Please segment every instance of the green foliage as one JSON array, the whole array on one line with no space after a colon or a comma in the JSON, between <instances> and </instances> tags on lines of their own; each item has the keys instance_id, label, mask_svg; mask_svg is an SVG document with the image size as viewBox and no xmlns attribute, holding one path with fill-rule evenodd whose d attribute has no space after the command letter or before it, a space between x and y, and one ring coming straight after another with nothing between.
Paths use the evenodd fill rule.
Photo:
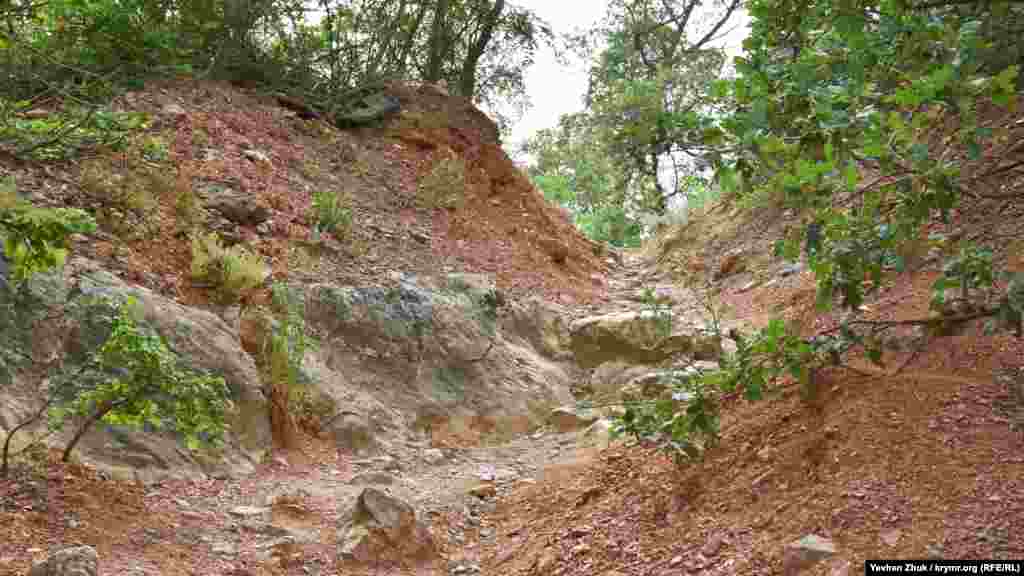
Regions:
<instances>
[{"instance_id":1,"label":"green foliage","mask_svg":"<svg viewBox=\"0 0 1024 576\"><path fill-rule=\"evenodd\" d=\"M243 294L261 285L269 275L269 270L259 255L251 252L240 245L224 247L215 231L208 234L196 234L192 237L191 252L192 257L191 274L193 279L203 281L216 290L222 299L227 302L237 301Z\"/></svg>"},{"instance_id":2,"label":"green foliage","mask_svg":"<svg viewBox=\"0 0 1024 576\"><path fill-rule=\"evenodd\" d=\"M464 160L455 156L451 156L438 162L427 176L421 179L418 188L418 196L422 205L431 208L458 209L465 201L467 178L467 169Z\"/></svg>"},{"instance_id":3,"label":"green foliage","mask_svg":"<svg viewBox=\"0 0 1024 576\"><path fill-rule=\"evenodd\" d=\"M991 102L1013 111L1016 65L998 69L978 57L988 45L979 25L991 17L980 6L961 10L956 3L921 8L886 1L849 4L755 0L749 6L753 21L744 56L736 60L737 78L716 83L714 92L737 103L732 115L709 115L702 130L722 190L756 204L767 201L781 203L805 215L805 224L776 243L777 255L796 261L803 251L817 279L817 305L826 312L838 303L844 310L838 326L808 339L801 336L800 327L775 319L754 334L729 333L737 352L721 360L719 369L692 377L688 389L677 384L677 393L691 391L685 409L666 400L628 408L618 430L682 447L678 453L694 456L694 436L715 439L718 395L739 392L750 401L762 398L780 378L801 382L806 400L816 398L816 373L827 365L841 365L846 354L857 348L874 364L884 366L885 332L901 323L860 319L864 300L882 287L886 269L903 271L905 246L921 242L921 229L936 220L948 221L967 193L960 173L984 151L1008 144L980 120L981 105ZM938 316L903 322L933 328L977 318L992 317L991 327L1024 332L1024 276L998 274L992 249L965 244L947 263L933 287L932 307Z\"/></svg>"},{"instance_id":4,"label":"green foliage","mask_svg":"<svg viewBox=\"0 0 1024 576\"><path fill-rule=\"evenodd\" d=\"M658 337L662 339L669 337L672 331L672 326L673 316L670 302L666 303L659 299L651 288L645 288L642 294L641 299L642 303L646 306L647 310L655 320Z\"/></svg>"},{"instance_id":5,"label":"green foliage","mask_svg":"<svg viewBox=\"0 0 1024 576\"><path fill-rule=\"evenodd\" d=\"M16 155L41 160L66 160L80 155L83 151L101 149L122 150L131 134L148 126L150 121L145 114L109 111L95 107L71 106L64 110L54 112L42 118L26 118L19 114L30 109L31 101L5 101L0 93L0 145L6 145Z\"/></svg>"},{"instance_id":6,"label":"green foliage","mask_svg":"<svg viewBox=\"0 0 1024 576\"><path fill-rule=\"evenodd\" d=\"M314 193L312 205L316 220L316 229L321 232L325 231L334 235L340 239L346 239L351 232L352 224L352 211L350 205L350 199L346 196L339 197L334 191L322 191Z\"/></svg>"},{"instance_id":7,"label":"green foliage","mask_svg":"<svg viewBox=\"0 0 1024 576\"><path fill-rule=\"evenodd\" d=\"M67 253L66 248L68 236L78 233L92 233L96 228L95 222L82 210L67 208L38 208L17 197L16 185L12 176L0 181L0 239L3 243L5 257L11 264L12 278L15 283L21 283L38 272L62 265Z\"/></svg>"},{"instance_id":8,"label":"green foliage","mask_svg":"<svg viewBox=\"0 0 1024 576\"><path fill-rule=\"evenodd\" d=\"M221 442L225 428L225 416L229 406L229 391L223 378L181 368L176 357L159 336L139 325L134 316L134 302L130 300L120 306L109 337L91 360L94 366L110 376L97 385L77 394L69 401L52 407L48 414L51 427L60 428L71 418L84 419L75 436L65 449L65 460L87 429L98 420L111 425L137 428L151 427L159 430L171 430L179 434L190 449L197 449L201 443L215 445Z\"/></svg>"},{"instance_id":9,"label":"green foliage","mask_svg":"<svg viewBox=\"0 0 1024 576\"><path fill-rule=\"evenodd\" d=\"M623 435L631 435L638 441L651 440L674 457L679 465L687 461L699 459L704 451L717 443L720 422L718 401L719 391L715 386L717 374L697 372L689 375L673 378L670 386L671 397L645 402L628 403L622 415L616 418L611 431L613 439Z\"/></svg>"}]
</instances>

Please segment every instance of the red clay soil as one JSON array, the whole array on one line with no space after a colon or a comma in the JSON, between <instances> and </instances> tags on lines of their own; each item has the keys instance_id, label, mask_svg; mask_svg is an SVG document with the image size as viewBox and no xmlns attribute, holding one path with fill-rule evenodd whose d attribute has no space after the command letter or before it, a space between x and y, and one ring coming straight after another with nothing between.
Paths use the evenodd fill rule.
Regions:
<instances>
[{"instance_id":1,"label":"red clay soil","mask_svg":"<svg viewBox=\"0 0 1024 576\"><path fill-rule=\"evenodd\" d=\"M856 365L866 375L838 369L819 374L820 399L804 402L798 384L784 383L764 401L749 402L733 395L723 402L722 439L702 463L678 467L653 448L619 446L604 453L599 460L553 471L549 477L502 500L490 521L500 529L482 573L512 575L782 574L781 555L784 545L812 532L835 541L839 558L807 574L858 574L868 558L1022 558L1024 551L1024 394L1011 391L1011 386L1024 387L1024 342L1011 336L985 336L973 328L963 335L936 340L903 371L895 374L907 354L888 357L888 370ZM892 318L912 314L904 299L927 279L895 289L890 305L880 305L876 316ZM805 294L809 277L775 293L774 298ZM993 373L1015 374L1013 386L995 378Z\"/></svg>"},{"instance_id":2,"label":"red clay soil","mask_svg":"<svg viewBox=\"0 0 1024 576\"><path fill-rule=\"evenodd\" d=\"M158 206L149 220L154 230L140 238L128 238L109 228L97 237L79 239L74 248L78 253L106 261L128 281L140 283L188 303L203 303L210 297L189 279L190 245L174 206L181 191L211 183L229 186L271 210L269 230L240 225L231 232L267 260L277 280L302 277L294 258L297 251L315 252L321 261L305 276L345 284L386 282L389 270L429 275L447 271L492 273L510 296L537 294L570 302L600 298L603 292L592 276L605 268L600 248L579 234L558 207L548 204L501 149L495 124L464 99L449 96L429 87L392 86L387 89L403 103L403 112L373 127L342 131L319 120L302 120L271 97L244 92L230 85L184 79L149 83L144 90L125 94L113 103L114 110L148 113L153 121L144 133L134 134L123 151L96 151L87 164L100 167L109 181L145 174ZM97 201L85 191L81 181L82 163L4 163L0 172L15 174L21 192L42 203L93 208ZM313 192L330 190L350 198L355 228L349 238L337 239L327 235L318 253L307 244L314 222L311 210ZM466 162L466 186L455 209L433 208L417 202L418 186L440 161L454 156ZM167 144L169 158L159 162L143 154L143 139L156 136ZM262 153L268 161L244 154L251 149Z\"/></svg>"}]
</instances>

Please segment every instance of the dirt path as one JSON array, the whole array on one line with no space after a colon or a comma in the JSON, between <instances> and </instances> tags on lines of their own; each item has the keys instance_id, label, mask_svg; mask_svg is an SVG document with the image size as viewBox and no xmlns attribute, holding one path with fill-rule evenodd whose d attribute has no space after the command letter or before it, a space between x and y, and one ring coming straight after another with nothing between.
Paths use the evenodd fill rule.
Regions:
<instances>
[{"instance_id":1,"label":"dirt path","mask_svg":"<svg viewBox=\"0 0 1024 576\"><path fill-rule=\"evenodd\" d=\"M439 450L422 443L407 442L391 446L386 455L360 459L338 451L326 441L310 439L303 450L259 466L255 473L243 478L214 478L199 480L169 480L146 488L138 494L135 518L109 533L108 545L101 552L103 572L139 576L151 574L335 574L336 526L339 516L367 485L382 488L410 504L429 521L449 564L430 573L471 574L479 573L480 551L499 529L487 520L495 495L537 482L547 470L590 461L598 452L579 432L558 433L543 429L499 445ZM627 255L622 266L615 269L607 280L608 296L606 305L573 308L572 317L643 308L642 292L648 285L680 309L688 294L646 271L638 256ZM469 494L473 488L491 484L495 492L482 498ZM86 519L67 514L55 521L73 526ZM366 574L395 573L370 568ZM55 539L68 537L64 530Z\"/></svg>"}]
</instances>

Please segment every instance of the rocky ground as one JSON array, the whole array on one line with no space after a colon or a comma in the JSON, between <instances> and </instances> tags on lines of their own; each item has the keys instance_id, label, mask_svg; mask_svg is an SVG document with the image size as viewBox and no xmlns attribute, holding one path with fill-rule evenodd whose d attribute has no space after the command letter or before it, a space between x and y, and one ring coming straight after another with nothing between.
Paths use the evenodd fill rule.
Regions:
<instances>
[{"instance_id":1,"label":"rocky ground","mask_svg":"<svg viewBox=\"0 0 1024 576\"><path fill-rule=\"evenodd\" d=\"M609 442L606 412L624 397L663 395L660 376L714 361L722 347L707 335L707 325L758 327L775 315L798 321L809 334L836 320L813 312L814 278L800 265L770 258L770 243L799 215L771 212L748 218L727 206L714 208L694 225L667 231L642 254L605 251L585 240L533 190L502 153L489 122L429 90L401 94L410 112L390 125L344 134L301 122L265 100L218 85L185 82L125 96L119 106L150 111L158 120L150 130L167 144L178 175L145 214L150 237L123 236L107 222L95 238L78 238L70 268L91 279L85 291L119 292L145 286L146 318L195 363L226 374L249 391L257 419L267 411L257 398L260 376L252 356L260 341L245 311L260 305L260 294L238 308L210 306L209 295L188 279L188 243L175 217L175 186L198 187L209 227L233 235L271 262L274 276L309 295L308 321L323 343L303 364L346 412L318 437L307 433L293 450L275 450L253 467L241 453L223 473L121 474L40 454L0 483L0 575L24 574L57 547L90 545L52 558L64 571L38 568L31 576L67 574L72 564L98 564L100 574L227 576L285 574L600 576L782 574L855 575L866 558L1008 558L1024 556L1024 435L1024 345L1010 335L989 336L977 325L916 351L922 335L909 328L894 334L898 351L883 370L865 365L822 373L821 401L806 403L795 383L784 382L759 403L731 394L723 398L722 442L701 462L679 467L651 446ZM154 169L128 151L118 163L58 167L29 165L6 167L37 203L92 206L106 186L82 186L82 169L126 171L101 178L135 178ZM928 287L939 272L937 259L928 254L918 276L892 274L883 293L865 304L870 318L905 319L927 314ZM320 188L353 190L354 235L310 245L309 196ZM471 169L464 205L449 209L418 205L419 186L441 159L462 157ZM509 316L480 321L483 281L491 282L510 301ZM968 231L990 229L1018 239L1020 221L991 211L991 222L953 222ZM148 452L184 471L191 459L171 444ZM1020 241L1001 244L999 259L1024 272ZM412 355L408 327L425 321L435 328ZM0 420L8 421L16 405L0 405Z\"/></svg>"}]
</instances>

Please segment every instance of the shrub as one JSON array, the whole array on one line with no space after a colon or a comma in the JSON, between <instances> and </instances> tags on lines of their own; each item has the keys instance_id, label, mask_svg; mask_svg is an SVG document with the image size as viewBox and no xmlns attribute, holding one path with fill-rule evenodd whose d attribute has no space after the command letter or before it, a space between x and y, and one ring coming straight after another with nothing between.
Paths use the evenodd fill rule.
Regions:
<instances>
[{"instance_id":1,"label":"shrub","mask_svg":"<svg viewBox=\"0 0 1024 576\"><path fill-rule=\"evenodd\" d=\"M350 206L350 199L344 195L340 197L333 191L322 191L313 194L313 209L316 219L316 230L320 232L328 232L340 239L346 238L350 233L352 226L352 212Z\"/></svg>"},{"instance_id":2,"label":"shrub","mask_svg":"<svg viewBox=\"0 0 1024 576\"><path fill-rule=\"evenodd\" d=\"M69 403L51 408L49 415L51 427L59 429L70 417L84 418L62 454L66 462L77 443L94 423L101 421L111 424L141 428L149 426L159 429L172 429L182 435L189 449L197 449L201 442L216 444L223 437L229 392L223 378L180 368L177 359L160 336L144 329L134 320L133 303L130 299L120 306L110 335L91 363L111 376L95 387L78 394Z\"/></svg>"},{"instance_id":3,"label":"shrub","mask_svg":"<svg viewBox=\"0 0 1024 576\"><path fill-rule=\"evenodd\" d=\"M192 255L191 274L193 279L204 281L217 290L223 300L229 302L237 301L244 293L261 285L270 273L260 256L240 246L224 247L216 233L204 235L194 235L192 239Z\"/></svg>"},{"instance_id":4,"label":"shrub","mask_svg":"<svg viewBox=\"0 0 1024 576\"><path fill-rule=\"evenodd\" d=\"M428 208L458 208L464 202L466 191L466 164L462 159L452 156L437 163L428 175L421 180L418 189L418 195L421 205Z\"/></svg>"}]
</instances>

